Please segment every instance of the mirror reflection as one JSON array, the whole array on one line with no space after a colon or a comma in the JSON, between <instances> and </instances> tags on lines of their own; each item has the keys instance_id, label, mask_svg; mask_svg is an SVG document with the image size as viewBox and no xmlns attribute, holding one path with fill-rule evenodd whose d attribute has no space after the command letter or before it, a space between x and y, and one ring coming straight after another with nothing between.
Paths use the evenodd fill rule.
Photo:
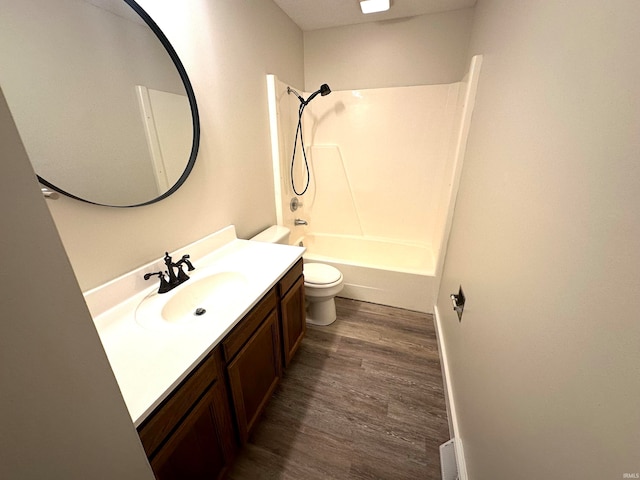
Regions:
<instances>
[{"instance_id":1,"label":"mirror reflection","mask_svg":"<svg viewBox=\"0 0 640 480\"><path fill-rule=\"evenodd\" d=\"M29 156L39 177L61 190L86 201L111 206L132 206L151 202L173 192L191 169L197 148L197 110L185 72L182 77L164 45L142 17L122 0L0 0L0 83Z\"/></svg>"}]
</instances>

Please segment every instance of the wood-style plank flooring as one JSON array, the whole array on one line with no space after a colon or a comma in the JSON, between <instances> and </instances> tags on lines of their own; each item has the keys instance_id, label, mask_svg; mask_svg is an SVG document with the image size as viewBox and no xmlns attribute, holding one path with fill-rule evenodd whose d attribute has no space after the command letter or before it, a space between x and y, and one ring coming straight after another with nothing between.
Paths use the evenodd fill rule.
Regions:
<instances>
[{"instance_id":1,"label":"wood-style plank flooring","mask_svg":"<svg viewBox=\"0 0 640 480\"><path fill-rule=\"evenodd\" d=\"M233 480L285 479L290 480L361 479L440 479L439 445L449 439L440 365L432 317L427 314L340 298L336 298L338 320L327 327L308 327L306 336L248 443L240 453L229 476Z\"/></svg>"}]
</instances>

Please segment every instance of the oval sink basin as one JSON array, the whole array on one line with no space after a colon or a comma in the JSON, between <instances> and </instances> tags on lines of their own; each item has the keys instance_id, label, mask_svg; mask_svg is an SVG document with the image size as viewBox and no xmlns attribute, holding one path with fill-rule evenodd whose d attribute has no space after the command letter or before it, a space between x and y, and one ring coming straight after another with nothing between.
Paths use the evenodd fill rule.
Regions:
<instances>
[{"instance_id":1,"label":"oval sink basin","mask_svg":"<svg viewBox=\"0 0 640 480\"><path fill-rule=\"evenodd\" d=\"M243 274L236 272L220 272L197 279L191 279L166 294L158 294L154 292L141 302L136 311L136 321L142 326L152 328L178 326L200 321L213 321L215 314L233 307L234 303L244 295L247 279Z\"/></svg>"}]
</instances>

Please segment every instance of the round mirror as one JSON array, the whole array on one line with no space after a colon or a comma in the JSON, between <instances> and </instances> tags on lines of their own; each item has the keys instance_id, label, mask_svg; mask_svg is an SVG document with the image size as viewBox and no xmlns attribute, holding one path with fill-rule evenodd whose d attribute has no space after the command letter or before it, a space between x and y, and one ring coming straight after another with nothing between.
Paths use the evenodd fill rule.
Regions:
<instances>
[{"instance_id":1,"label":"round mirror","mask_svg":"<svg viewBox=\"0 0 640 480\"><path fill-rule=\"evenodd\" d=\"M28 154L41 183L54 190L82 201L106 206L127 207L145 205L161 200L175 192L186 179L194 165L199 143L199 122L194 93L182 63L167 39L149 15L134 0L0 0L0 83Z\"/></svg>"}]
</instances>

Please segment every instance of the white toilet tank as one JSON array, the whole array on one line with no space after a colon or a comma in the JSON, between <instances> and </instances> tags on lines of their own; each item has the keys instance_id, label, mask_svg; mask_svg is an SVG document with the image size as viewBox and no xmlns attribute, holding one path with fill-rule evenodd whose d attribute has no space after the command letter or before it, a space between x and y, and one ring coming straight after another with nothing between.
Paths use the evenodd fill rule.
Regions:
<instances>
[{"instance_id":1,"label":"white toilet tank","mask_svg":"<svg viewBox=\"0 0 640 480\"><path fill-rule=\"evenodd\" d=\"M280 244L289 245L290 229L283 226L275 225L268 228L250 239L250 240L262 242L267 243L275 243Z\"/></svg>"}]
</instances>

